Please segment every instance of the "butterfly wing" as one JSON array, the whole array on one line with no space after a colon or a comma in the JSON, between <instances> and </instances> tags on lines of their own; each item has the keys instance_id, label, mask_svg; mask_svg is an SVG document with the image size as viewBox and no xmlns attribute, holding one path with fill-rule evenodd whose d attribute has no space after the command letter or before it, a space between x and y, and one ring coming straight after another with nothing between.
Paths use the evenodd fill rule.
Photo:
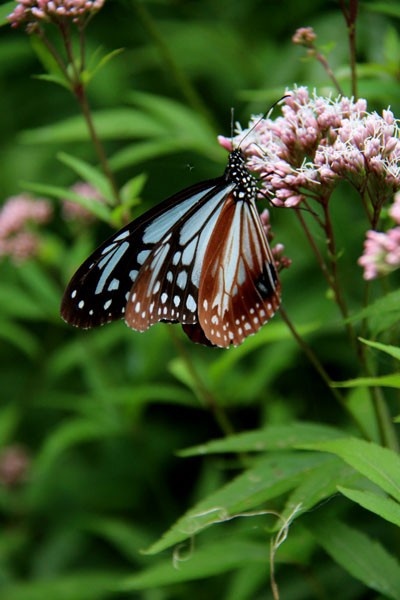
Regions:
<instances>
[{"instance_id":1,"label":"butterfly wing","mask_svg":"<svg viewBox=\"0 0 400 600\"><path fill-rule=\"evenodd\" d=\"M247 336L255 333L274 315L280 304L280 285L271 251L253 200L239 201L231 194L227 199L215 225L205 256L199 291L198 302L199 324L208 340L214 345L225 347L240 345ZM187 329L188 335L198 336L198 332Z\"/></svg>"},{"instance_id":2,"label":"butterfly wing","mask_svg":"<svg viewBox=\"0 0 400 600\"><path fill-rule=\"evenodd\" d=\"M136 330L143 331L158 321L180 322L184 324L195 324L198 320L197 307L198 293L205 254L216 223L228 196L234 187L233 183L224 182L220 189L215 188L203 198L200 206L187 212L167 233L159 244L152 250L140 271L132 287L127 304L125 318L127 325Z\"/></svg>"},{"instance_id":3,"label":"butterfly wing","mask_svg":"<svg viewBox=\"0 0 400 600\"><path fill-rule=\"evenodd\" d=\"M221 208L226 189L230 190L233 185L227 186L225 178L221 177L196 184L169 198L124 227L99 246L81 266L72 278L64 294L61 305L61 316L67 322L80 328L92 328L123 317L125 313L127 302L132 302L131 290L144 266L146 275L153 274L147 269L157 257L158 273L166 275L164 282L168 289L168 265L175 270L174 259L175 254L171 244L169 248L169 254L163 255L170 239L175 243L180 243L179 231L183 230L186 222L190 222L195 237L195 221L198 214L197 229L201 229L202 223L200 219L204 206L210 207L214 198L222 198L220 205ZM135 289L146 289L151 284L141 275L142 284ZM168 293L172 292L182 281L178 274L171 290L167 289ZM188 290L191 297L195 293L197 298L197 290ZM155 293L156 279L150 293ZM160 316L173 318L171 310L168 315ZM194 281L198 289L198 275ZM144 329L142 324L137 329Z\"/></svg>"}]
</instances>

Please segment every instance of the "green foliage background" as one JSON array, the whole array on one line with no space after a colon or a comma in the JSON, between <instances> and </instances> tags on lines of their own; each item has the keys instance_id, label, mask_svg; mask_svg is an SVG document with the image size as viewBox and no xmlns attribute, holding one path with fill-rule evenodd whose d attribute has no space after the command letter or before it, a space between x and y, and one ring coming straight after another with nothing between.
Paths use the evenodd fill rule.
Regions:
<instances>
[{"instance_id":1,"label":"green foliage background","mask_svg":"<svg viewBox=\"0 0 400 600\"><path fill-rule=\"evenodd\" d=\"M22 445L31 460L25 480L14 486L0 485L0 596L3 600L141 598L148 600L213 599L236 600L273 598L269 583L270 539L274 539L284 520L296 516L273 562L282 600L400 598L399 534L400 470L397 454L382 447L365 386L351 388L345 406L340 405L308 360L279 316L239 348L227 351L191 345L178 328L159 324L141 336L119 323L88 332L70 329L58 316L61 294L74 269L111 230L103 222L77 229L63 220L55 192L55 220L44 230L41 256L17 267L5 259L0 264L0 448ZM305 51L290 42L297 27L313 26L346 93L350 94L346 25L337 3L322 0L277 2L253 0L154 1L109 0L87 29L88 55L101 46L103 54L122 49L92 80L88 89L94 118L120 187L135 177L131 191L133 216L193 182L222 174L227 154L217 145L216 134L230 135L230 107L244 125L252 113L262 113L293 84L314 86L321 95L335 91L319 63L305 59ZM75 156L96 166L96 158L77 106L66 90L31 75L44 72L27 35L4 26L0 33L0 192L2 201L26 188L44 194L73 184L78 177L69 157ZM334 381L358 377L358 366L343 332L343 325L293 213L273 209L273 228L294 263L282 276L284 307ZM358 24L359 94L378 112L389 105L400 115L400 70L399 5L369 2L361 6ZM349 188L336 191L334 217L340 228L341 269L350 306L359 311L361 270L355 263L362 250L364 230L356 200ZM386 347L375 349L381 374L394 372ZM362 422L375 446L361 440L351 416ZM249 432L223 440L224 414L236 432ZM393 415L399 414L396 397L389 392Z\"/></svg>"}]
</instances>

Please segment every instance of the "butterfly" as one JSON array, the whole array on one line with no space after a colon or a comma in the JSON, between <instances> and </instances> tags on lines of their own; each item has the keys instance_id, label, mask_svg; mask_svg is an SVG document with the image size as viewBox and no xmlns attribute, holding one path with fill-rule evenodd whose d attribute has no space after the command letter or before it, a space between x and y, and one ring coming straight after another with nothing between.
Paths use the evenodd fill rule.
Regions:
<instances>
[{"instance_id":1,"label":"butterfly","mask_svg":"<svg viewBox=\"0 0 400 600\"><path fill-rule=\"evenodd\" d=\"M67 286L61 305L61 316L69 324L86 329L123 318L128 326L137 331L144 331L157 322L181 323L185 332L193 342L226 348L240 345L246 337L257 332L275 313L280 305L280 283L272 254L256 207L257 181L246 168L244 155L239 148L229 154L228 164L222 176L195 184L170 197L128 224L99 246L78 269Z\"/></svg>"}]
</instances>

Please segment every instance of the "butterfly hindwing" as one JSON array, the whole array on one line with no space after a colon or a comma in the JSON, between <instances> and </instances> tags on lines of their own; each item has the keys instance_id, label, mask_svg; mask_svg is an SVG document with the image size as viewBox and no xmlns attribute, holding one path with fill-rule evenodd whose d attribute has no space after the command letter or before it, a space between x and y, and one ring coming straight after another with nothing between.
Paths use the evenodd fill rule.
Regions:
<instances>
[{"instance_id":1,"label":"butterfly hindwing","mask_svg":"<svg viewBox=\"0 0 400 600\"><path fill-rule=\"evenodd\" d=\"M247 336L256 333L274 314L280 305L280 286L271 252L259 217L253 201L238 201L231 195L227 200L217 222L204 259L205 268L201 278L199 293L199 323L207 339L217 346L225 347L240 345Z\"/></svg>"}]
</instances>

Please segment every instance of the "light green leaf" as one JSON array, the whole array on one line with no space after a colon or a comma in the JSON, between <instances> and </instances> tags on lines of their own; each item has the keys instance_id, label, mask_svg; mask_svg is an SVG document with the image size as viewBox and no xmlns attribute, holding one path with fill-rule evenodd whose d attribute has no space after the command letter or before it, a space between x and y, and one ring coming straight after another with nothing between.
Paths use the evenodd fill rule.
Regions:
<instances>
[{"instance_id":1,"label":"light green leaf","mask_svg":"<svg viewBox=\"0 0 400 600\"><path fill-rule=\"evenodd\" d=\"M56 198L62 200L66 199L81 205L100 219L108 223L110 222L110 209L96 200L82 196L68 189L52 185L29 182L21 182L24 188L33 192Z\"/></svg>"},{"instance_id":2,"label":"light green leaf","mask_svg":"<svg viewBox=\"0 0 400 600\"><path fill-rule=\"evenodd\" d=\"M97 49L88 60L88 69L83 75L86 84L101 70L102 66L103 67L115 57L121 54L124 50L123 48L119 48L111 51L102 57L98 61L97 57L99 53L100 49Z\"/></svg>"},{"instance_id":3,"label":"light green leaf","mask_svg":"<svg viewBox=\"0 0 400 600\"><path fill-rule=\"evenodd\" d=\"M394 17L400 18L400 7L396 4L392 2L375 2L371 3L366 3L365 6L366 10L383 14Z\"/></svg>"},{"instance_id":4,"label":"light green leaf","mask_svg":"<svg viewBox=\"0 0 400 600\"><path fill-rule=\"evenodd\" d=\"M382 447L374 443L354 438L348 438L346 439L336 440L307 445L307 447L315 449L324 452L330 452L340 457L347 463L368 479L373 482L398 501L400 501L400 457L393 451ZM303 449L306 445L300 445Z\"/></svg>"},{"instance_id":5,"label":"light green leaf","mask_svg":"<svg viewBox=\"0 0 400 600\"><path fill-rule=\"evenodd\" d=\"M204 444L179 451L178 455L183 457L217 453L222 453L233 452L237 453L248 452L263 452L273 450L283 450L299 446L300 444L316 442L345 437L345 433L342 431L329 426L303 422L301 423L293 423L289 425L282 425L268 426L264 429L245 432L229 436L219 440L214 440Z\"/></svg>"},{"instance_id":6,"label":"light green leaf","mask_svg":"<svg viewBox=\"0 0 400 600\"><path fill-rule=\"evenodd\" d=\"M400 348L392 345L389 345L371 341L363 338L359 338L363 343L371 347L382 351L399 360L400 360Z\"/></svg>"},{"instance_id":7,"label":"light green leaf","mask_svg":"<svg viewBox=\"0 0 400 600\"><path fill-rule=\"evenodd\" d=\"M186 557L174 566L172 557L168 560L151 567L138 574L126 578L119 588L124 591L139 590L210 577L235 569L240 568L248 564L260 564L267 565L269 561L269 545L266 539L264 544L236 539L229 539L229 544L225 540L208 544L203 548L196 547L188 557L187 551L182 550L182 555Z\"/></svg>"},{"instance_id":8,"label":"light green leaf","mask_svg":"<svg viewBox=\"0 0 400 600\"><path fill-rule=\"evenodd\" d=\"M56 157L63 163L70 167L80 178L89 183L98 190L105 199L111 206L115 203L115 199L113 193L109 180L96 168L85 161L82 160L64 152L59 152Z\"/></svg>"},{"instance_id":9,"label":"light green leaf","mask_svg":"<svg viewBox=\"0 0 400 600\"><path fill-rule=\"evenodd\" d=\"M337 493L337 485L351 483L360 476L350 467L346 465L338 457L333 457L333 460L327 462L314 468L300 483L293 491L290 495L283 510L280 514L282 518L276 521L275 529L279 529L284 521L290 518L297 518L304 513L307 512L319 503ZM292 514L295 509L296 511L295 515Z\"/></svg>"},{"instance_id":10,"label":"light green leaf","mask_svg":"<svg viewBox=\"0 0 400 600\"><path fill-rule=\"evenodd\" d=\"M386 375L373 377L361 377L340 382L332 382L331 386L340 388L341 387L347 388L348 387L371 387L378 386L387 387L400 388L400 373L394 373Z\"/></svg>"},{"instance_id":11,"label":"light green leaf","mask_svg":"<svg viewBox=\"0 0 400 600\"><path fill-rule=\"evenodd\" d=\"M364 491L338 486L338 490L349 499L353 501L390 522L400 527L400 504L387 497L368 491Z\"/></svg>"},{"instance_id":12,"label":"light green leaf","mask_svg":"<svg viewBox=\"0 0 400 600\"><path fill-rule=\"evenodd\" d=\"M351 316L349 319L350 322L356 322L364 319L368 319L370 329L374 336L383 331L387 330L392 326L398 323L400 318L400 290L395 291L387 294L383 297L378 299L356 314ZM377 82L372 82L375 89L381 88L385 83L381 80L378 87Z\"/></svg>"},{"instance_id":13,"label":"light green leaf","mask_svg":"<svg viewBox=\"0 0 400 600\"><path fill-rule=\"evenodd\" d=\"M293 454L282 453L258 460L254 466L214 493L191 509L182 517L156 542L145 552L152 554L159 552L199 532L210 525L228 520L239 513L252 510L269 499L274 498L286 492L296 486L315 466L324 462L328 459L322 456L298 453Z\"/></svg>"},{"instance_id":14,"label":"light green leaf","mask_svg":"<svg viewBox=\"0 0 400 600\"><path fill-rule=\"evenodd\" d=\"M318 519L313 514L313 518L307 519L307 528L314 538L337 563L354 577L370 588L393 600L400 600L400 564L382 545L361 532L346 525L335 519Z\"/></svg>"}]
</instances>

